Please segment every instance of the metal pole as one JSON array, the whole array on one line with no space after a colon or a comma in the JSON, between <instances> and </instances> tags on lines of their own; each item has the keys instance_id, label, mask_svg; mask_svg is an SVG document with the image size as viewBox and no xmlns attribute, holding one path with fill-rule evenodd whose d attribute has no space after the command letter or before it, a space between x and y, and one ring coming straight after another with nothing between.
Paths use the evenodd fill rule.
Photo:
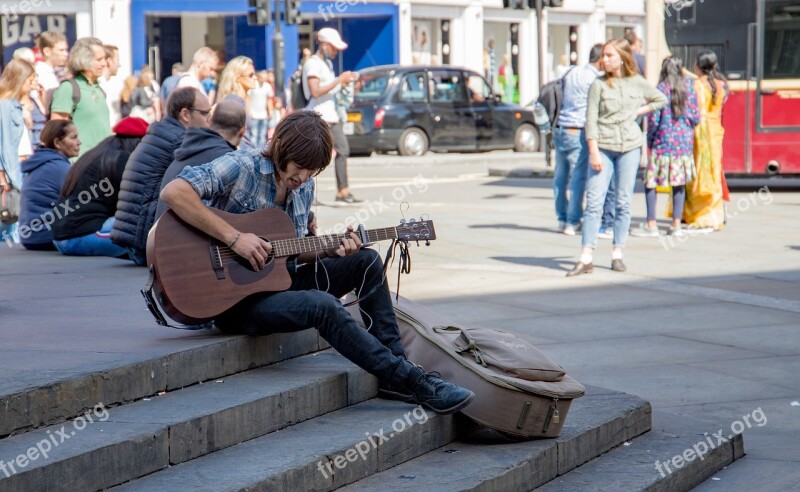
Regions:
<instances>
[{"instance_id":1,"label":"metal pole","mask_svg":"<svg viewBox=\"0 0 800 492\"><path fill-rule=\"evenodd\" d=\"M545 46L543 14L543 0L536 0L537 31L538 45L538 77L539 87L542 87L545 83L545 68L546 64L545 57Z\"/></svg>"},{"instance_id":2,"label":"metal pole","mask_svg":"<svg viewBox=\"0 0 800 492\"><path fill-rule=\"evenodd\" d=\"M285 0L276 0L274 12L274 31L272 39L275 82L275 88L276 96L284 99L285 50L284 38L281 31L281 20L280 7L281 3L285 4Z\"/></svg>"}]
</instances>

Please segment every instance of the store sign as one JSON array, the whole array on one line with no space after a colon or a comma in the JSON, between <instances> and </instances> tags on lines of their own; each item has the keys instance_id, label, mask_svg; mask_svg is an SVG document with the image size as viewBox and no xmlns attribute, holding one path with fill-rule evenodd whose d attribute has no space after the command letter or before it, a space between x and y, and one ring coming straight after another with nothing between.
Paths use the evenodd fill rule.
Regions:
<instances>
[{"instance_id":1,"label":"store sign","mask_svg":"<svg viewBox=\"0 0 800 492\"><path fill-rule=\"evenodd\" d=\"M64 34L67 38L69 46L73 45L76 39L76 29L75 14L52 14L50 15L18 15L14 16L4 15L0 17L0 44L3 50L3 61L6 62L12 59L14 51L22 47L33 47L37 36L44 31L52 31Z\"/></svg>"}]
</instances>

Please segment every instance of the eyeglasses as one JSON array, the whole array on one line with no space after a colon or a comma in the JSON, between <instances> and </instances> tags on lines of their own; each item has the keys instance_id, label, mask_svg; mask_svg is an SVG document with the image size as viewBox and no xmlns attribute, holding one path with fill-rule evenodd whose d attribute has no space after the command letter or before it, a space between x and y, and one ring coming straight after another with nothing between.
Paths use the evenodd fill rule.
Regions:
<instances>
[{"instance_id":1,"label":"eyeglasses","mask_svg":"<svg viewBox=\"0 0 800 492\"><path fill-rule=\"evenodd\" d=\"M211 111L211 109L205 110L204 110L191 107L189 108L187 108L191 111L195 111L199 112L202 116L207 117Z\"/></svg>"}]
</instances>

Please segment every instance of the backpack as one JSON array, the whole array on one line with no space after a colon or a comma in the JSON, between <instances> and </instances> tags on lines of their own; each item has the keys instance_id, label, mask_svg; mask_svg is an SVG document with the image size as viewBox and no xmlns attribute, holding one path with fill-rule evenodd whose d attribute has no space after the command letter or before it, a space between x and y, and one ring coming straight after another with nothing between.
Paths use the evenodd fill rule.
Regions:
<instances>
[{"instance_id":1,"label":"backpack","mask_svg":"<svg viewBox=\"0 0 800 492\"><path fill-rule=\"evenodd\" d=\"M309 101L304 95L302 69L299 69L291 76L289 85L291 96L291 104L292 110L297 111L303 109L308 105Z\"/></svg>"},{"instance_id":2,"label":"backpack","mask_svg":"<svg viewBox=\"0 0 800 492\"><path fill-rule=\"evenodd\" d=\"M60 86L67 83L71 85L72 99L72 109L71 114L74 114L75 110L76 110L81 98L81 93L79 85L75 79L68 79L61 82ZM104 97L107 97L104 90L100 88L101 92L103 93ZM51 98L50 104L52 104L52 96ZM52 113L52 108L50 112Z\"/></svg>"},{"instance_id":3,"label":"backpack","mask_svg":"<svg viewBox=\"0 0 800 492\"><path fill-rule=\"evenodd\" d=\"M572 66L563 76L546 84L540 88L539 96L537 102L543 106L546 111L550 121L551 126L555 126L560 112L563 101L563 94L566 75L576 66Z\"/></svg>"},{"instance_id":4,"label":"backpack","mask_svg":"<svg viewBox=\"0 0 800 492\"><path fill-rule=\"evenodd\" d=\"M161 85L160 96L165 105L169 96L175 89L178 85L180 81L187 73L177 73L179 74L172 75L166 78Z\"/></svg>"}]
</instances>

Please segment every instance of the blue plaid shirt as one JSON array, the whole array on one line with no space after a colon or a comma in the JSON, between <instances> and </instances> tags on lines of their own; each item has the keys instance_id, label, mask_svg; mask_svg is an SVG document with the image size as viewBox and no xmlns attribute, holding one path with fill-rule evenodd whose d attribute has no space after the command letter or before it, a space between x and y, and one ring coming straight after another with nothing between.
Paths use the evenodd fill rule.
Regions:
<instances>
[{"instance_id":1,"label":"blue plaid shirt","mask_svg":"<svg viewBox=\"0 0 800 492\"><path fill-rule=\"evenodd\" d=\"M278 188L274 177L276 171L272 162L261 154L261 150L249 149L231 152L209 163L185 169L177 176L190 184L207 205L227 212L241 214L271 207L280 209L287 213L295 227L297 237L304 237L307 233L308 215L314 194L315 186L313 178L296 189L288 190L285 203L281 205L275 204Z\"/></svg>"}]
</instances>

